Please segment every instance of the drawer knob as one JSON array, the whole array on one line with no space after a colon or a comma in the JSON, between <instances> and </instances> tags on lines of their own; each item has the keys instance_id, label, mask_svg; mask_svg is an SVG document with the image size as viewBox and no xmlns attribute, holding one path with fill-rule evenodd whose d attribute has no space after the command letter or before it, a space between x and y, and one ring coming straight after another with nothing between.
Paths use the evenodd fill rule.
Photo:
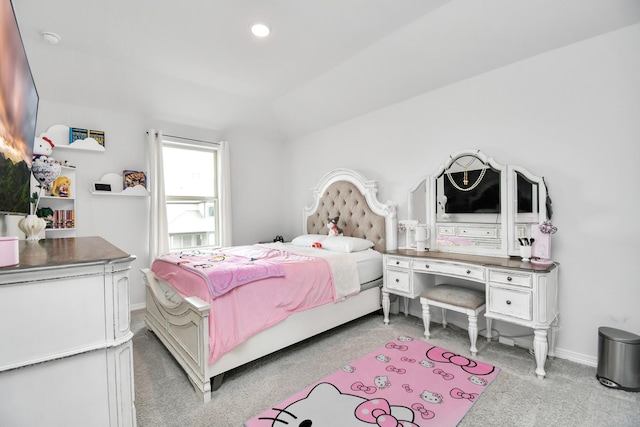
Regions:
<instances>
[{"instance_id":1,"label":"drawer knob","mask_svg":"<svg viewBox=\"0 0 640 427\"><path fill-rule=\"evenodd\" d=\"M399 265L401 263L398 261L396 261L396 265Z\"/></svg>"},{"instance_id":2,"label":"drawer knob","mask_svg":"<svg viewBox=\"0 0 640 427\"><path fill-rule=\"evenodd\" d=\"M395 279L396 283L399 283L400 280L397 278Z\"/></svg>"},{"instance_id":3,"label":"drawer knob","mask_svg":"<svg viewBox=\"0 0 640 427\"><path fill-rule=\"evenodd\" d=\"M430 268L429 264L425 264L425 268L428 268L426 269Z\"/></svg>"},{"instance_id":4,"label":"drawer knob","mask_svg":"<svg viewBox=\"0 0 640 427\"><path fill-rule=\"evenodd\" d=\"M506 300L506 304L509 305L511 305L511 301L510 300Z\"/></svg>"},{"instance_id":5,"label":"drawer knob","mask_svg":"<svg viewBox=\"0 0 640 427\"><path fill-rule=\"evenodd\" d=\"M512 281L512 277L510 276L508 276L507 279L507 281Z\"/></svg>"},{"instance_id":6,"label":"drawer knob","mask_svg":"<svg viewBox=\"0 0 640 427\"><path fill-rule=\"evenodd\" d=\"M471 274L471 271L469 270L466 271L467 274Z\"/></svg>"}]
</instances>

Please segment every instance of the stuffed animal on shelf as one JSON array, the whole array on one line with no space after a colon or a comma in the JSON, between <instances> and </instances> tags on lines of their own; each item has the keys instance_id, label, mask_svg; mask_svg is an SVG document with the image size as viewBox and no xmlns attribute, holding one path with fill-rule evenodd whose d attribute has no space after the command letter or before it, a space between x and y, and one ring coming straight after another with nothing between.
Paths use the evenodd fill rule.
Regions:
<instances>
[{"instance_id":1,"label":"stuffed animal on shelf","mask_svg":"<svg viewBox=\"0 0 640 427\"><path fill-rule=\"evenodd\" d=\"M337 226L339 218L340 217L329 218L327 225L329 229L329 236L339 236L343 234L343 230Z\"/></svg>"},{"instance_id":2,"label":"stuffed animal on shelf","mask_svg":"<svg viewBox=\"0 0 640 427\"><path fill-rule=\"evenodd\" d=\"M47 161L48 157L52 154L52 151L55 145L49 138L45 137L39 137L34 140L33 155L33 161Z\"/></svg>"},{"instance_id":3,"label":"stuffed animal on shelf","mask_svg":"<svg viewBox=\"0 0 640 427\"><path fill-rule=\"evenodd\" d=\"M64 176L59 176L54 180L52 184L51 195L58 197L70 197L70 191L71 181L68 177Z\"/></svg>"}]
</instances>

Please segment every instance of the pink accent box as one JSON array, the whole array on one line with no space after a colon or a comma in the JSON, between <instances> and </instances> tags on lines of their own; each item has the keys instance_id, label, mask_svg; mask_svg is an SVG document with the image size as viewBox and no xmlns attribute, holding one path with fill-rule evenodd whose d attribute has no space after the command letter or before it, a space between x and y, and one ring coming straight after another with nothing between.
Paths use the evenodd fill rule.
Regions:
<instances>
[{"instance_id":1,"label":"pink accent box","mask_svg":"<svg viewBox=\"0 0 640 427\"><path fill-rule=\"evenodd\" d=\"M4 267L17 265L19 261L18 237L0 237L0 267Z\"/></svg>"}]
</instances>

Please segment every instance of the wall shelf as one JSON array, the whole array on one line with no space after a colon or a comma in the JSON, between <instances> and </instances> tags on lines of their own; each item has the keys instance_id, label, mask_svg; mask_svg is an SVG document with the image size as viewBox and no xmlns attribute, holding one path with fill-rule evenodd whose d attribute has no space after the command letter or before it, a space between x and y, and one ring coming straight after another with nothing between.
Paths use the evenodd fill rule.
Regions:
<instances>
[{"instance_id":1,"label":"wall shelf","mask_svg":"<svg viewBox=\"0 0 640 427\"><path fill-rule=\"evenodd\" d=\"M40 134L38 138L47 137L55 144L54 150L62 149L63 150L79 150L99 152L105 152L105 147L92 138L88 138L74 141L71 145L69 142L69 127L64 125L51 125L46 132Z\"/></svg>"},{"instance_id":2,"label":"wall shelf","mask_svg":"<svg viewBox=\"0 0 640 427\"><path fill-rule=\"evenodd\" d=\"M148 197L150 194L148 190L142 185L138 185L121 190L123 183L123 177L121 174L113 173L108 173L101 178L98 182L111 185L111 191L96 191L91 187L91 194L102 196L127 196Z\"/></svg>"}]
</instances>

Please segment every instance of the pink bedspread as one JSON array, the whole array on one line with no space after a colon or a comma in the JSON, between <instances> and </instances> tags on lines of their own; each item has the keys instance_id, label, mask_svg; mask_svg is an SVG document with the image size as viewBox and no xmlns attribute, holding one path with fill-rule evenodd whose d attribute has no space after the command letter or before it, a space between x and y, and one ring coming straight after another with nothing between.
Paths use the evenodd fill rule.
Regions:
<instances>
[{"instance_id":1,"label":"pink bedspread","mask_svg":"<svg viewBox=\"0 0 640 427\"><path fill-rule=\"evenodd\" d=\"M210 364L218 359L224 354L253 335L283 320L291 314L308 309L337 300L330 265L326 259L296 254L262 245L253 245L220 249L227 253L268 260L281 266L284 271L284 277L270 277L237 287L216 298L212 297L204 279L201 275L165 262L154 262L151 269L157 277L167 282L184 297L196 296L211 305L209 324Z\"/></svg>"},{"instance_id":2,"label":"pink bedspread","mask_svg":"<svg viewBox=\"0 0 640 427\"><path fill-rule=\"evenodd\" d=\"M200 250L196 251L186 251L162 256L154 261L160 263L164 262L184 268L202 277L205 281L212 297L216 298L230 291L236 287L258 280L270 277L284 276L284 270L281 265L270 261L266 258L256 258L242 254L232 253L226 250Z\"/></svg>"}]
</instances>

